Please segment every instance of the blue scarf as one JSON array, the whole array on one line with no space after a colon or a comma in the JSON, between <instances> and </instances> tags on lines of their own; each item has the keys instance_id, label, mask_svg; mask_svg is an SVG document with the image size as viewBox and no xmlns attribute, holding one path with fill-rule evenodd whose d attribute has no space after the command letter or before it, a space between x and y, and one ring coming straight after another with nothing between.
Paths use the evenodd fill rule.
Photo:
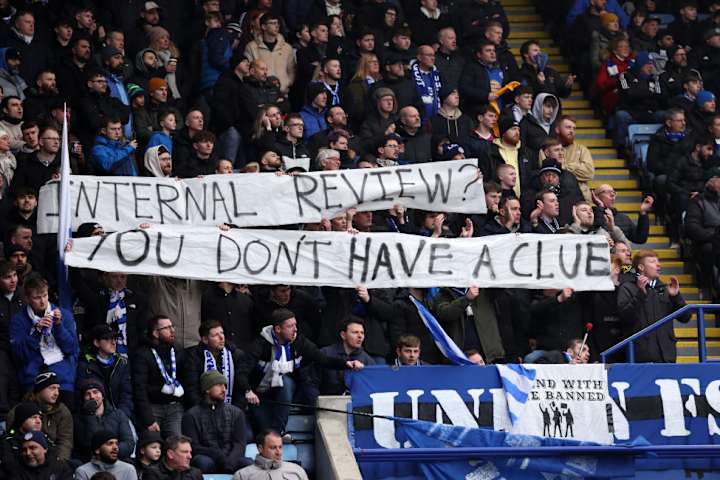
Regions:
<instances>
[{"instance_id":1,"label":"blue scarf","mask_svg":"<svg viewBox=\"0 0 720 480\"><path fill-rule=\"evenodd\" d=\"M225 403L230 404L232 403L232 395L234 387L234 379L235 375L234 370L234 366L232 356L228 348L224 347L221 356L221 364L219 370L217 367L217 363L212 353L208 349L204 349L205 368L204 372L212 370L216 370L223 374L227 381L227 389L225 399Z\"/></svg>"},{"instance_id":2,"label":"blue scarf","mask_svg":"<svg viewBox=\"0 0 720 480\"><path fill-rule=\"evenodd\" d=\"M411 73L416 85L416 89L421 98L425 108L425 113L424 118L429 118L436 114L440 107L440 97L439 93L441 88L441 82L439 74L434 66L432 71L428 73L421 72L418 63L416 62L411 65ZM424 79L430 78L429 83Z\"/></svg>"},{"instance_id":3,"label":"blue scarf","mask_svg":"<svg viewBox=\"0 0 720 480\"><path fill-rule=\"evenodd\" d=\"M109 292L109 302L106 314L106 323L111 326L115 324L120 335L117 342L117 352L126 357L128 352L127 331L127 313L125 301L125 290L113 291Z\"/></svg>"},{"instance_id":4,"label":"blue scarf","mask_svg":"<svg viewBox=\"0 0 720 480\"><path fill-rule=\"evenodd\" d=\"M676 143L680 141L684 138L686 134L686 130L685 130L681 132L672 132L666 129L665 134L666 139L674 143Z\"/></svg>"}]
</instances>

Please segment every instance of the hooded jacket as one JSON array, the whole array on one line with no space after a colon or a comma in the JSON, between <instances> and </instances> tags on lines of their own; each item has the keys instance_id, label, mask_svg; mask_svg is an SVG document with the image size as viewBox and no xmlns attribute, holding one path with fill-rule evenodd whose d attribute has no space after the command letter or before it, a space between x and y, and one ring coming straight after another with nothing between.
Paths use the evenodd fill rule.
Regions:
<instances>
[{"instance_id":1,"label":"hooded jacket","mask_svg":"<svg viewBox=\"0 0 720 480\"><path fill-rule=\"evenodd\" d=\"M144 167L152 176L161 178L165 178L171 175L166 175L162 172L159 161L159 150L161 145L157 146L151 147L145 152L144 159Z\"/></svg>"},{"instance_id":2,"label":"hooded jacket","mask_svg":"<svg viewBox=\"0 0 720 480\"><path fill-rule=\"evenodd\" d=\"M554 124L560 109L560 102L554 95L547 93L539 93L534 100L530 113L523 118L520 123L521 135L521 140L523 144L535 158L536 162L539 157L539 152L544 141L548 138L554 136ZM543 102L549 97L556 99L556 106L549 122L543 121Z\"/></svg>"},{"instance_id":3,"label":"hooded jacket","mask_svg":"<svg viewBox=\"0 0 720 480\"><path fill-rule=\"evenodd\" d=\"M461 144L465 143L473 128L473 123L471 118L463 113L459 108L453 109L447 109L442 105L437 114L431 118L431 129L433 138L448 138L453 143L457 143Z\"/></svg>"},{"instance_id":4,"label":"hooded jacket","mask_svg":"<svg viewBox=\"0 0 720 480\"><path fill-rule=\"evenodd\" d=\"M375 144L384 134L388 127L396 122L397 118L398 100L393 90L389 88L376 88L371 95L371 105L368 109L368 113L360 129L359 133L365 152L375 154ZM392 111L387 118L381 115L378 109L378 101L385 96L391 96L394 101L394 106Z\"/></svg>"},{"instance_id":5,"label":"hooded jacket","mask_svg":"<svg viewBox=\"0 0 720 480\"><path fill-rule=\"evenodd\" d=\"M23 102L25 99L25 94L24 92L27 87L25 80L21 77L19 72L14 72L9 69L6 59L7 48L2 48L0 51L0 88L1 86L5 97L12 96L18 96Z\"/></svg>"},{"instance_id":6,"label":"hooded jacket","mask_svg":"<svg viewBox=\"0 0 720 480\"><path fill-rule=\"evenodd\" d=\"M133 161L135 149L132 145L116 140L112 140L103 135L96 137L95 144L92 150L92 160L98 174L104 175L121 176L138 176Z\"/></svg>"},{"instance_id":7,"label":"hooded jacket","mask_svg":"<svg viewBox=\"0 0 720 480\"><path fill-rule=\"evenodd\" d=\"M119 458L122 459L130 458L135 449L135 442L128 417L120 410L114 408L105 400L103 414L98 417L95 413L79 412L74 415L74 457L85 461L89 461L93 454L91 446L91 440L94 434L101 430L107 430L112 432L117 435L119 450Z\"/></svg>"}]
</instances>

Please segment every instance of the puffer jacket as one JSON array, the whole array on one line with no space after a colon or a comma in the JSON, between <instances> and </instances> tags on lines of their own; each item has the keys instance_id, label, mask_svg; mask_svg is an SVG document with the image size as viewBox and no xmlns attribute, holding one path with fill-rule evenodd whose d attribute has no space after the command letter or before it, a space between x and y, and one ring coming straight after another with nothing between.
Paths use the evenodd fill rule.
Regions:
<instances>
[{"instance_id":1,"label":"puffer jacket","mask_svg":"<svg viewBox=\"0 0 720 480\"><path fill-rule=\"evenodd\" d=\"M182 433L192 439L193 455L206 455L213 459L219 471L234 471L244 464L244 454L246 445L245 436L245 415L241 409L233 405L210 402L206 398L198 405L187 411L182 417Z\"/></svg>"},{"instance_id":2,"label":"puffer jacket","mask_svg":"<svg viewBox=\"0 0 720 480\"><path fill-rule=\"evenodd\" d=\"M93 454L91 446L91 440L94 434L101 430L107 430L112 432L117 435L119 450L119 458L126 459L134 452L135 446L135 442L128 417L120 410L114 408L108 402L104 402L104 411L102 416L98 416L93 413L91 414L82 413L74 415L74 433L75 435L73 456L84 461L89 461Z\"/></svg>"}]
</instances>

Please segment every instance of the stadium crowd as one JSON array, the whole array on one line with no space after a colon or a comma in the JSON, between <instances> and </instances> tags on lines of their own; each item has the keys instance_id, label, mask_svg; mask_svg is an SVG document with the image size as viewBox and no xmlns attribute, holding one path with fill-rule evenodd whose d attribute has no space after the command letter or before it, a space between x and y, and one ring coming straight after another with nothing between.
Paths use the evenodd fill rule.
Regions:
<instances>
[{"instance_id":1,"label":"stadium crowd","mask_svg":"<svg viewBox=\"0 0 720 480\"><path fill-rule=\"evenodd\" d=\"M44 0L31 2L0 0L0 213L4 258L0 263L0 410L6 436L0 442L0 477L18 479L199 479L202 472L236 473L238 479L307 477L297 465L281 461L290 401L313 404L318 394L344 394L344 371L374 364L418 366L445 362L409 296L425 304L468 358L479 364L516 362L583 363L597 360L599 352L684 305L678 280L663 283L658 255L650 250L630 251L648 240L651 212L668 227L673 242L690 240L703 268L703 287L712 295L720 251L720 117L715 110L720 81L720 1L633 0L563 0L535 3L559 44L567 45L574 75L563 76L550 66L540 41L527 40L515 55L505 41L512 27L500 0ZM161 277L130 277L124 273L72 269L73 308L58 308L55 236L36 233L39 187L59 177L61 137L64 107L68 106L72 174L193 178L213 174L272 172L279 174L352 168L370 168L477 157L483 176L488 214L463 215L405 209L398 205L387 211L349 213L315 224L282 227L347 232L394 232L432 237L470 237L510 233L605 234L612 251L614 292L477 288L387 289L234 285ZM610 183L590 189L595 169L591 152L576 136L577 121L562 109L577 84L606 122L616 148L643 182L644 194L635 220L615 208L617 193ZM637 342L636 359L647 362L675 362L676 348L671 324ZM662 123L650 142L646 161L637 162L626 139L629 124ZM102 224L83 224L73 237L105 235ZM245 458L246 443L257 435L258 457ZM675 21L660 30L657 14L674 14ZM594 329L587 344L581 341L589 321Z\"/></svg>"}]
</instances>

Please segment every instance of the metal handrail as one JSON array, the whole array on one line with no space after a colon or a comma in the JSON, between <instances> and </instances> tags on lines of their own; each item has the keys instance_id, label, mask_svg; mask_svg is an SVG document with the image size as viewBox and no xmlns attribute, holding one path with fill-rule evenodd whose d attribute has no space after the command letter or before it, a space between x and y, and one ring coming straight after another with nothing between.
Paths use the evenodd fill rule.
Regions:
<instances>
[{"instance_id":1,"label":"metal handrail","mask_svg":"<svg viewBox=\"0 0 720 480\"><path fill-rule=\"evenodd\" d=\"M651 459L690 458L706 459L710 457L716 457L720 452L720 445L674 445L612 446L569 446L547 447L466 447L444 448L414 448L374 449L354 448L353 452L358 461L363 462L422 461L442 461L463 460L481 457L535 457L558 456L586 455L597 456L624 456L643 457Z\"/></svg>"},{"instance_id":2,"label":"metal handrail","mask_svg":"<svg viewBox=\"0 0 720 480\"><path fill-rule=\"evenodd\" d=\"M687 304L676 311L639 331L624 340L604 351L600 355L602 363L606 363L608 356L623 349L627 348L627 363L635 363L635 359L634 342L640 338L656 330L668 322L673 321L677 318L686 313L697 311L697 334L699 362L702 363L708 362L705 332L705 327L704 312L707 310L720 310L720 304Z\"/></svg>"}]
</instances>

